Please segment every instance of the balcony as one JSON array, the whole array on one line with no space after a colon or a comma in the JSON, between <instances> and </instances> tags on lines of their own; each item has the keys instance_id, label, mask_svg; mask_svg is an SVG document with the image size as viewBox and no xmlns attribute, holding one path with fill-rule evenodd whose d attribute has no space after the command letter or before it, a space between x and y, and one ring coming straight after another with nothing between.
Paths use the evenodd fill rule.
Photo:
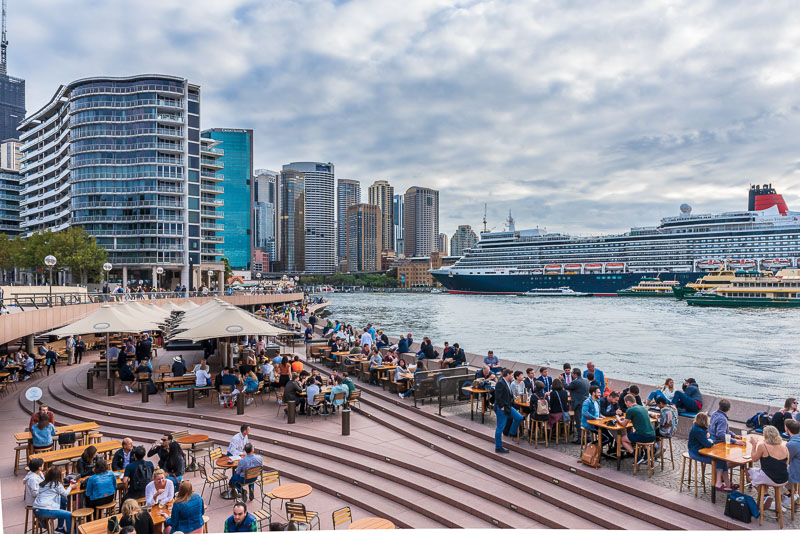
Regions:
<instances>
[{"instance_id":1,"label":"balcony","mask_svg":"<svg viewBox=\"0 0 800 534\"><path fill-rule=\"evenodd\" d=\"M104 87L79 87L71 91L70 97L73 98L84 95L93 94L128 94L140 92L150 92L155 91L183 95L184 91L182 87L174 87L169 85L159 84L146 84L138 85L125 87L108 86Z\"/></svg>"},{"instance_id":2,"label":"balcony","mask_svg":"<svg viewBox=\"0 0 800 534\"><path fill-rule=\"evenodd\" d=\"M219 231L223 231L224 229L224 224L211 223L207 222L201 222L201 229L206 230Z\"/></svg>"},{"instance_id":3,"label":"balcony","mask_svg":"<svg viewBox=\"0 0 800 534\"><path fill-rule=\"evenodd\" d=\"M200 201L201 204L217 206L221 206L225 205L223 200L210 199L206 198L201 198Z\"/></svg>"},{"instance_id":4,"label":"balcony","mask_svg":"<svg viewBox=\"0 0 800 534\"><path fill-rule=\"evenodd\" d=\"M108 158L88 159L78 162L76 162L71 159L69 163L69 168L72 169L84 167L104 165L125 165L148 164L160 164L183 165L183 158L147 157L138 157L136 158L128 158L124 159Z\"/></svg>"},{"instance_id":5,"label":"balcony","mask_svg":"<svg viewBox=\"0 0 800 534\"><path fill-rule=\"evenodd\" d=\"M201 158L201 167L209 167L221 169L224 168L224 163L220 161L214 159L208 158Z\"/></svg>"},{"instance_id":6,"label":"balcony","mask_svg":"<svg viewBox=\"0 0 800 534\"><path fill-rule=\"evenodd\" d=\"M103 101L79 102L73 102L70 106L71 113L87 109L107 108L120 109L125 109L139 107L166 107L174 109L183 110L183 104L179 101L177 102L158 99L144 99L146 100L127 101L123 102L107 100Z\"/></svg>"},{"instance_id":7,"label":"balcony","mask_svg":"<svg viewBox=\"0 0 800 534\"><path fill-rule=\"evenodd\" d=\"M202 236L201 237L201 241L219 243L223 243L225 239L221 236L210 236L204 235Z\"/></svg>"},{"instance_id":8,"label":"balcony","mask_svg":"<svg viewBox=\"0 0 800 534\"><path fill-rule=\"evenodd\" d=\"M167 143L156 143L149 142L145 143L125 144L100 144L77 147L73 146L69 149L71 155L86 153L90 152L111 151L117 152L147 149L154 149L168 151L178 151L183 152L183 148L182 143L177 143L173 144Z\"/></svg>"},{"instance_id":9,"label":"balcony","mask_svg":"<svg viewBox=\"0 0 800 534\"><path fill-rule=\"evenodd\" d=\"M201 213L201 217L212 218L224 218L224 212L220 210L202 210Z\"/></svg>"},{"instance_id":10,"label":"balcony","mask_svg":"<svg viewBox=\"0 0 800 534\"><path fill-rule=\"evenodd\" d=\"M200 187L200 191L213 193L220 194L224 193L224 187L222 186L217 186L205 184L206 183L201 183Z\"/></svg>"},{"instance_id":11,"label":"balcony","mask_svg":"<svg viewBox=\"0 0 800 534\"><path fill-rule=\"evenodd\" d=\"M217 154L221 156L224 155L224 150L220 148L201 145L201 153L204 152L210 153Z\"/></svg>"}]
</instances>

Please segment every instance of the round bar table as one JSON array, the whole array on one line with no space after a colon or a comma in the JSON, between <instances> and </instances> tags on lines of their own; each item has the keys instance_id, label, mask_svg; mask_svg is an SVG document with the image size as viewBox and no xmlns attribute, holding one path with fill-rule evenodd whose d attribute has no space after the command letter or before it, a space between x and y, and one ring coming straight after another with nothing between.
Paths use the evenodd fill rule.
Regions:
<instances>
[{"instance_id":1,"label":"round bar table","mask_svg":"<svg viewBox=\"0 0 800 534\"><path fill-rule=\"evenodd\" d=\"M233 459L227 456L223 456L216 461L217 467L224 469L230 468L234 473L238 465L240 459ZM228 489L220 494L221 498L228 500L232 500L236 498L234 494L229 487Z\"/></svg>"},{"instance_id":2,"label":"round bar table","mask_svg":"<svg viewBox=\"0 0 800 534\"><path fill-rule=\"evenodd\" d=\"M390 521L386 519L378 517L367 517L355 521L350 524L348 528L350 530L364 530L387 529L396 529L395 525Z\"/></svg>"},{"instance_id":3,"label":"round bar table","mask_svg":"<svg viewBox=\"0 0 800 534\"><path fill-rule=\"evenodd\" d=\"M203 442L208 441L209 437L208 435L198 434L191 434L177 438L177 442L181 444L186 444L191 445L192 457L192 461L191 465L186 468L186 472L194 472L198 470L195 458L195 444Z\"/></svg>"}]
</instances>

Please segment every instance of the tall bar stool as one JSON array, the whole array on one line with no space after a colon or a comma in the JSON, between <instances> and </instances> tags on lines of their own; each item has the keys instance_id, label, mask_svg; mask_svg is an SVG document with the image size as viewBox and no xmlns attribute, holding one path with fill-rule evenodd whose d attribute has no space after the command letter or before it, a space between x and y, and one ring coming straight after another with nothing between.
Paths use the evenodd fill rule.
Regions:
<instances>
[{"instance_id":1,"label":"tall bar stool","mask_svg":"<svg viewBox=\"0 0 800 534\"><path fill-rule=\"evenodd\" d=\"M88 445L93 444L97 444L101 442L103 437L103 434L99 432L89 432L86 438L86 444Z\"/></svg>"},{"instance_id":2,"label":"tall bar stool","mask_svg":"<svg viewBox=\"0 0 800 534\"><path fill-rule=\"evenodd\" d=\"M587 445L593 441L593 435L592 431L581 427L580 430L580 450L582 454Z\"/></svg>"},{"instance_id":3,"label":"tall bar stool","mask_svg":"<svg viewBox=\"0 0 800 534\"><path fill-rule=\"evenodd\" d=\"M706 464L693 459L687 451L682 454L683 461L682 459L681 483L678 491L681 492L684 485L684 480L687 480L686 486L689 488L694 487L695 491L695 496L698 496L698 488L701 482L702 484L704 494L706 490L706 484L705 480L706 474ZM694 467L694 473L695 481L692 485L692 470ZM698 463L701 467L701 473L698 480ZM686 469L687 460L689 462L687 473ZM688 478L684 476L688 474Z\"/></svg>"},{"instance_id":4,"label":"tall bar stool","mask_svg":"<svg viewBox=\"0 0 800 534\"><path fill-rule=\"evenodd\" d=\"M71 532L77 534L79 525L89 522L94 514L94 510L91 508L80 508L71 512L72 514L72 527Z\"/></svg>"},{"instance_id":5,"label":"tall bar stool","mask_svg":"<svg viewBox=\"0 0 800 534\"><path fill-rule=\"evenodd\" d=\"M14 475L18 476L19 466L24 468L27 464L27 456L28 446L27 442L18 442L15 448L15 452Z\"/></svg>"},{"instance_id":6,"label":"tall bar stool","mask_svg":"<svg viewBox=\"0 0 800 534\"><path fill-rule=\"evenodd\" d=\"M549 432L552 438L554 430L555 432L555 436L554 440L556 445L558 445L562 429L563 429L564 442L568 444L570 435L568 422L561 419L555 422L553 429Z\"/></svg>"},{"instance_id":7,"label":"tall bar stool","mask_svg":"<svg viewBox=\"0 0 800 534\"><path fill-rule=\"evenodd\" d=\"M655 446L655 441L647 443L635 442L633 472L635 475L638 471L638 460L640 452L646 454L646 459L648 478L650 478L654 472L655 452L654 448Z\"/></svg>"},{"instance_id":8,"label":"tall bar stool","mask_svg":"<svg viewBox=\"0 0 800 534\"><path fill-rule=\"evenodd\" d=\"M26 505L25 510L25 518L24 529L23 534L34 534L35 532L37 519L35 518L32 507ZM29 529L29 524L30 526L30 532Z\"/></svg>"},{"instance_id":9,"label":"tall bar stool","mask_svg":"<svg viewBox=\"0 0 800 534\"><path fill-rule=\"evenodd\" d=\"M60 460L51 463L51 467L61 467L65 475L69 474L72 463L71 460Z\"/></svg>"},{"instance_id":10,"label":"tall bar stool","mask_svg":"<svg viewBox=\"0 0 800 534\"><path fill-rule=\"evenodd\" d=\"M660 450L661 470L664 471L664 465L665 445L668 441L670 452L670 458L673 470L674 468L674 459L672 443L672 437L658 436L657 441L661 444Z\"/></svg>"},{"instance_id":11,"label":"tall bar stool","mask_svg":"<svg viewBox=\"0 0 800 534\"><path fill-rule=\"evenodd\" d=\"M549 441L547 425L547 421L536 420L531 417L530 420L531 421L530 426L528 439L531 444L532 438L536 449L538 448L539 434L540 428L542 430L546 447L549 447Z\"/></svg>"},{"instance_id":12,"label":"tall bar stool","mask_svg":"<svg viewBox=\"0 0 800 534\"><path fill-rule=\"evenodd\" d=\"M95 519L99 519L103 518L113 514L116 508L116 501L112 501L112 502L105 504L97 506L94 511Z\"/></svg>"},{"instance_id":13,"label":"tall bar stool","mask_svg":"<svg viewBox=\"0 0 800 534\"><path fill-rule=\"evenodd\" d=\"M783 485L760 484L757 486L758 494L757 498L759 505L760 514L759 519L759 526L763 525L764 509L764 499L769 493L769 488L774 488L774 501L775 509L781 530L783 527L783 517L782 508L783 510L781 491Z\"/></svg>"},{"instance_id":14,"label":"tall bar stool","mask_svg":"<svg viewBox=\"0 0 800 534\"><path fill-rule=\"evenodd\" d=\"M789 484L790 494L790 504L791 518L793 522L795 518L796 510L800 505L800 495L797 494L800 492L800 483L793 483Z\"/></svg>"},{"instance_id":15,"label":"tall bar stool","mask_svg":"<svg viewBox=\"0 0 800 534\"><path fill-rule=\"evenodd\" d=\"M52 518L37 518L35 514L33 514L33 526L32 530L33 534L40 534L45 531L48 534L55 534L55 527L57 519Z\"/></svg>"}]
</instances>

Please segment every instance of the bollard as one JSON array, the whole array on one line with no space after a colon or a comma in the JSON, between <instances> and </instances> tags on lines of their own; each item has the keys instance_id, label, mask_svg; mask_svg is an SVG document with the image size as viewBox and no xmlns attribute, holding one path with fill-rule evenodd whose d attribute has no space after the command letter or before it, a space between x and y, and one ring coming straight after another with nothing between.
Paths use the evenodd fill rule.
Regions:
<instances>
[{"instance_id":1,"label":"bollard","mask_svg":"<svg viewBox=\"0 0 800 534\"><path fill-rule=\"evenodd\" d=\"M112 375L108 378L107 383L107 396L113 396L115 395L115 391L114 376Z\"/></svg>"},{"instance_id":2,"label":"bollard","mask_svg":"<svg viewBox=\"0 0 800 534\"><path fill-rule=\"evenodd\" d=\"M350 436L350 418L351 412L350 408L345 408L341 410L342 428L342 436Z\"/></svg>"},{"instance_id":3,"label":"bollard","mask_svg":"<svg viewBox=\"0 0 800 534\"><path fill-rule=\"evenodd\" d=\"M237 415L244 415L245 403L245 396L243 393L239 393L237 397L236 408L237 406Z\"/></svg>"},{"instance_id":4,"label":"bollard","mask_svg":"<svg viewBox=\"0 0 800 534\"><path fill-rule=\"evenodd\" d=\"M93 383L94 373L90 370L87 374L87 389L91 390L92 388L93 390Z\"/></svg>"},{"instance_id":5,"label":"bollard","mask_svg":"<svg viewBox=\"0 0 800 534\"><path fill-rule=\"evenodd\" d=\"M289 401L285 404L287 404L287 420L288 424L294 424L296 417L296 401Z\"/></svg>"},{"instance_id":6,"label":"bollard","mask_svg":"<svg viewBox=\"0 0 800 534\"><path fill-rule=\"evenodd\" d=\"M195 393L194 388L189 388L188 392L187 393L187 408L194 408L195 406Z\"/></svg>"}]
</instances>

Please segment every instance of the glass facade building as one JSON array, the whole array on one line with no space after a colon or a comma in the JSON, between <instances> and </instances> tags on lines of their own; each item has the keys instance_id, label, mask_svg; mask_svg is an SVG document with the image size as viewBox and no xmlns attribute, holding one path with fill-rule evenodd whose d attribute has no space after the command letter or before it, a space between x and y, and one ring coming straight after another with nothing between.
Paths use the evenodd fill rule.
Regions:
<instances>
[{"instance_id":1,"label":"glass facade building","mask_svg":"<svg viewBox=\"0 0 800 534\"><path fill-rule=\"evenodd\" d=\"M404 229L403 215L404 203L404 195L393 195L393 227L394 231L395 247L394 249L397 253L399 255L404 253L403 237Z\"/></svg>"},{"instance_id":2,"label":"glass facade building","mask_svg":"<svg viewBox=\"0 0 800 534\"><path fill-rule=\"evenodd\" d=\"M215 245L223 240L216 233L217 208L221 207L219 179L214 172L222 167L214 161L221 156L211 140L200 143L200 88L179 77L163 75L142 75L119 78L88 78L60 86L51 101L20 123L22 191L22 228L27 235L43 230L59 231L74 225L83 227L109 253L109 260L116 268L123 267L126 276L152 283L156 267L161 266L168 272L163 281L179 277L181 283L189 285L190 266L201 264L201 253L209 260L216 257Z\"/></svg>"},{"instance_id":3,"label":"glass facade building","mask_svg":"<svg viewBox=\"0 0 800 534\"><path fill-rule=\"evenodd\" d=\"M218 161L224 166L224 178L222 182L224 190L220 196L225 206L224 228L219 233L224 239L224 255L228 260L233 270L248 270L250 265L253 236L253 193L251 185L253 176L253 131L248 129L211 128L202 132L201 136L221 143L224 153Z\"/></svg>"},{"instance_id":4,"label":"glass facade building","mask_svg":"<svg viewBox=\"0 0 800 534\"><path fill-rule=\"evenodd\" d=\"M393 205L394 189L386 180L378 180L368 187L368 192L369 204L378 206L381 210L382 218L381 224L382 228L381 247L382 250L394 250L395 243L394 239L393 214Z\"/></svg>"},{"instance_id":5,"label":"glass facade building","mask_svg":"<svg viewBox=\"0 0 800 534\"><path fill-rule=\"evenodd\" d=\"M439 192L433 189L415 186L408 189L404 198L404 252L406 257L421 257L428 256L438 248L439 226Z\"/></svg>"},{"instance_id":6,"label":"glass facade building","mask_svg":"<svg viewBox=\"0 0 800 534\"><path fill-rule=\"evenodd\" d=\"M277 194L278 208L277 218L279 231L276 237L276 243L278 251L279 270L289 272L301 272L306 270L305 225L305 175L301 172L290 170L283 170L279 176L279 185Z\"/></svg>"},{"instance_id":7,"label":"glass facade building","mask_svg":"<svg viewBox=\"0 0 800 534\"><path fill-rule=\"evenodd\" d=\"M20 199L20 192L22 188L19 184L20 180L20 176L18 172L12 170L0 169L0 233L12 236L19 234L21 232Z\"/></svg>"},{"instance_id":8,"label":"glass facade building","mask_svg":"<svg viewBox=\"0 0 800 534\"><path fill-rule=\"evenodd\" d=\"M361 203L361 195L360 182L355 180L343 179L338 179L337 184L337 258L339 262L347 257L347 211L350 206Z\"/></svg>"},{"instance_id":9,"label":"glass facade building","mask_svg":"<svg viewBox=\"0 0 800 534\"><path fill-rule=\"evenodd\" d=\"M4 74L0 74L0 141L4 141L10 139L19 139L19 134L17 128L24 118L26 113L25 106L25 80Z\"/></svg>"},{"instance_id":10,"label":"glass facade building","mask_svg":"<svg viewBox=\"0 0 800 534\"><path fill-rule=\"evenodd\" d=\"M254 234L253 247L268 254L271 261L275 260L276 256L275 241L275 189L278 176L276 172L263 169L257 169L253 180L254 212Z\"/></svg>"}]
</instances>

